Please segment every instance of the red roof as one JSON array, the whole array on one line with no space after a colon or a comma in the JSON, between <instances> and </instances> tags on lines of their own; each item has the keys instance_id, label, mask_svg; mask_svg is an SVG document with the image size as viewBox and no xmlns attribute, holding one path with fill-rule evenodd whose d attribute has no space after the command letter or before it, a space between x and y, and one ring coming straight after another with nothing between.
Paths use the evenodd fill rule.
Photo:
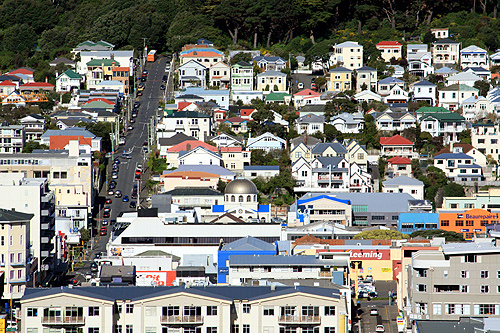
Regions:
<instances>
[{"instance_id":1,"label":"red roof","mask_svg":"<svg viewBox=\"0 0 500 333\"><path fill-rule=\"evenodd\" d=\"M403 45L396 41L382 41L377 44L376 45L376 46L391 47L399 47Z\"/></svg>"},{"instance_id":2,"label":"red roof","mask_svg":"<svg viewBox=\"0 0 500 333\"><path fill-rule=\"evenodd\" d=\"M93 139L89 138L85 138L82 136L66 136L60 135L56 136L52 135L54 136L50 136L50 144L49 148L55 150L63 150L65 146L69 144L69 141L78 140L80 145L85 145L92 146L91 140Z\"/></svg>"},{"instance_id":3,"label":"red roof","mask_svg":"<svg viewBox=\"0 0 500 333\"><path fill-rule=\"evenodd\" d=\"M194 50L190 52L182 55L180 56L183 57L221 57L222 59L222 55L212 51L194 51Z\"/></svg>"},{"instance_id":4,"label":"red roof","mask_svg":"<svg viewBox=\"0 0 500 333\"><path fill-rule=\"evenodd\" d=\"M240 123L245 121L249 121L248 120L240 117L232 117L225 120L228 121L232 123Z\"/></svg>"},{"instance_id":5,"label":"red roof","mask_svg":"<svg viewBox=\"0 0 500 333\"><path fill-rule=\"evenodd\" d=\"M5 81L0 82L0 86L16 86L16 84L15 84L10 81L7 80Z\"/></svg>"},{"instance_id":6,"label":"red roof","mask_svg":"<svg viewBox=\"0 0 500 333\"><path fill-rule=\"evenodd\" d=\"M32 83L27 83L20 86L20 88L41 87L52 88L56 87L55 86L47 82L30 82Z\"/></svg>"},{"instance_id":7,"label":"red roof","mask_svg":"<svg viewBox=\"0 0 500 333\"><path fill-rule=\"evenodd\" d=\"M413 142L399 135L395 135L391 137L380 137L380 144L383 145L412 145L413 147L414 143Z\"/></svg>"},{"instance_id":8,"label":"red roof","mask_svg":"<svg viewBox=\"0 0 500 333\"><path fill-rule=\"evenodd\" d=\"M115 67L111 70L114 72L121 71L128 71L131 69L128 67Z\"/></svg>"},{"instance_id":9,"label":"red roof","mask_svg":"<svg viewBox=\"0 0 500 333\"><path fill-rule=\"evenodd\" d=\"M34 72L24 68L21 68L14 70L6 74L19 74L32 75Z\"/></svg>"},{"instance_id":10,"label":"red roof","mask_svg":"<svg viewBox=\"0 0 500 333\"><path fill-rule=\"evenodd\" d=\"M86 102L82 104L84 105L89 104L89 103L98 101L103 102L104 102L110 105L114 105L115 103L112 102L107 99L103 98L93 98L89 100Z\"/></svg>"},{"instance_id":11,"label":"red roof","mask_svg":"<svg viewBox=\"0 0 500 333\"><path fill-rule=\"evenodd\" d=\"M241 109L240 112L240 116L249 116L255 111L257 110L255 109Z\"/></svg>"},{"instance_id":12,"label":"red roof","mask_svg":"<svg viewBox=\"0 0 500 333\"><path fill-rule=\"evenodd\" d=\"M294 96L321 96L321 94L317 92L313 91L310 89L304 89L304 90L297 92L299 93L294 94Z\"/></svg>"},{"instance_id":13,"label":"red roof","mask_svg":"<svg viewBox=\"0 0 500 333\"><path fill-rule=\"evenodd\" d=\"M179 102L177 106L178 110L178 111L182 111L188 106L194 103L192 102Z\"/></svg>"},{"instance_id":14,"label":"red roof","mask_svg":"<svg viewBox=\"0 0 500 333\"><path fill-rule=\"evenodd\" d=\"M387 160L388 163L393 164L404 164L406 165L411 164L411 160L409 158L399 157L401 156L396 156Z\"/></svg>"},{"instance_id":15,"label":"red roof","mask_svg":"<svg viewBox=\"0 0 500 333\"><path fill-rule=\"evenodd\" d=\"M201 141L195 140L187 140L174 146L168 149L168 152L173 152L188 151L201 146L201 147L205 148L210 151L214 152L218 152L218 148Z\"/></svg>"},{"instance_id":16,"label":"red roof","mask_svg":"<svg viewBox=\"0 0 500 333\"><path fill-rule=\"evenodd\" d=\"M240 152L244 149L241 147L220 147L220 152Z\"/></svg>"}]
</instances>

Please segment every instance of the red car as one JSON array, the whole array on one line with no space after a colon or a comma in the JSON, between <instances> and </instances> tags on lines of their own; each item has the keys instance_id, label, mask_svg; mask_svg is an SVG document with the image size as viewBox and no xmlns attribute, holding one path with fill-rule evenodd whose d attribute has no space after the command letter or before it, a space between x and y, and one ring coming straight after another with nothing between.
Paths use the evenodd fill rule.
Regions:
<instances>
[{"instance_id":1,"label":"red car","mask_svg":"<svg viewBox=\"0 0 500 333\"><path fill-rule=\"evenodd\" d=\"M107 235L107 228L105 227L101 227L100 231L100 235L103 236Z\"/></svg>"},{"instance_id":2,"label":"red car","mask_svg":"<svg viewBox=\"0 0 500 333\"><path fill-rule=\"evenodd\" d=\"M111 204L112 202L112 200L111 199L107 199L105 202L105 204Z\"/></svg>"}]
</instances>

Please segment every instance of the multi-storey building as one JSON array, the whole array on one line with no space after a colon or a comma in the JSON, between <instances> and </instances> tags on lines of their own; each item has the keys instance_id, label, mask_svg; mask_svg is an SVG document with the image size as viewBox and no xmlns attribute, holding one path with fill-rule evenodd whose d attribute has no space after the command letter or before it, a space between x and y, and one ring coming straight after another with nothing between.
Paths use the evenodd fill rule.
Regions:
<instances>
[{"instance_id":1,"label":"multi-storey building","mask_svg":"<svg viewBox=\"0 0 500 333\"><path fill-rule=\"evenodd\" d=\"M462 131L466 129L465 118L459 114L454 112L448 113L428 113L420 118L421 130L430 133L434 137L443 136L443 144L447 145L450 143L459 141L458 136Z\"/></svg>"},{"instance_id":2,"label":"multi-storey building","mask_svg":"<svg viewBox=\"0 0 500 333\"><path fill-rule=\"evenodd\" d=\"M57 217L66 218L71 218L75 228L87 227L92 207L94 202L95 192L93 185L92 157L90 153L86 153L80 152L79 148L78 141L70 141L68 150L61 150L55 151L43 150L28 154L0 154L0 172L9 173L19 172L30 178L48 178L50 189L54 191L55 197L56 213Z\"/></svg>"},{"instance_id":3,"label":"multi-storey building","mask_svg":"<svg viewBox=\"0 0 500 333\"><path fill-rule=\"evenodd\" d=\"M375 91L377 87L377 70L371 67L365 66L357 69L356 91L360 92L360 91L364 90Z\"/></svg>"},{"instance_id":4,"label":"multi-storey building","mask_svg":"<svg viewBox=\"0 0 500 333\"><path fill-rule=\"evenodd\" d=\"M26 141L36 140L40 139L40 138L44 131L45 119L43 116L36 114L32 114L24 117L20 119L21 126L24 126L26 135Z\"/></svg>"},{"instance_id":5,"label":"multi-storey building","mask_svg":"<svg viewBox=\"0 0 500 333\"><path fill-rule=\"evenodd\" d=\"M342 66L348 69L353 70L363 67L363 46L357 42L347 41L342 43L333 45L333 51L330 57L330 64Z\"/></svg>"},{"instance_id":6,"label":"multi-storey building","mask_svg":"<svg viewBox=\"0 0 500 333\"><path fill-rule=\"evenodd\" d=\"M173 136L177 133L183 133L199 140L204 141L210 135L212 119L208 114L192 111L181 111L165 116L164 117L157 127L157 136L160 138L168 138Z\"/></svg>"},{"instance_id":7,"label":"multi-storey building","mask_svg":"<svg viewBox=\"0 0 500 333\"><path fill-rule=\"evenodd\" d=\"M433 63L435 68L440 68L445 66L452 67L459 62L459 57L460 43L447 38L443 38L445 39L440 39L432 43L431 49L432 47Z\"/></svg>"},{"instance_id":8,"label":"multi-storey building","mask_svg":"<svg viewBox=\"0 0 500 333\"><path fill-rule=\"evenodd\" d=\"M328 87L328 91L343 91L352 89L352 70L344 67L340 66L330 70L330 79L327 85Z\"/></svg>"},{"instance_id":9,"label":"multi-storey building","mask_svg":"<svg viewBox=\"0 0 500 333\"><path fill-rule=\"evenodd\" d=\"M220 333L241 332L246 333L269 332L296 332L298 327L302 327L302 332L347 332L350 328L350 307L345 298L338 289L299 286L295 287L268 286L244 287L239 286L197 287L133 287L89 287L38 289L28 289L21 301L21 316L25 332L41 332L45 330L60 332L82 331L91 333L138 332Z\"/></svg>"},{"instance_id":10,"label":"multi-storey building","mask_svg":"<svg viewBox=\"0 0 500 333\"><path fill-rule=\"evenodd\" d=\"M386 62L390 62L391 58L395 58L395 60L402 58L402 44L396 41L382 41L377 44L376 43L376 48L381 51L381 55L382 59Z\"/></svg>"},{"instance_id":11,"label":"multi-storey building","mask_svg":"<svg viewBox=\"0 0 500 333\"><path fill-rule=\"evenodd\" d=\"M2 297L7 300L12 299L18 300L22 297L30 272L30 228L31 220L34 215L0 208L0 266L5 273L4 281L5 285L5 292Z\"/></svg>"},{"instance_id":12,"label":"multi-storey building","mask_svg":"<svg viewBox=\"0 0 500 333\"><path fill-rule=\"evenodd\" d=\"M381 151L381 155L390 156L390 157L399 156L408 158L412 159L418 157L418 152L415 151L415 146L413 142L399 135L395 135L391 137L380 137Z\"/></svg>"},{"instance_id":13,"label":"multi-storey building","mask_svg":"<svg viewBox=\"0 0 500 333\"><path fill-rule=\"evenodd\" d=\"M237 91L252 91L254 84L253 69L253 65L247 62L241 61L231 66L231 89Z\"/></svg>"},{"instance_id":14,"label":"multi-storey building","mask_svg":"<svg viewBox=\"0 0 500 333\"><path fill-rule=\"evenodd\" d=\"M13 154L22 152L26 139L26 133L24 125L10 125L7 123L2 123L0 126L0 153L9 153Z\"/></svg>"},{"instance_id":15,"label":"multi-storey building","mask_svg":"<svg viewBox=\"0 0 500 333\"><path fill-rule=\"evenodd\" d=\"M29 252L23 258L30 261L30 280L36 283L43 283L50 271L53 263L51 254L54 248L53 238L55 233L54 229L55 223L54 209L55 205L55 197L53 191L49 191L49 185L47 179L43 178L25 178L23 172L4 174L0 178L0 207L6 209L33 215L27 227L29 232L29 244L26 238L27 245L29 245ZM29 154L25 154L26 158L24 162L33 163L33 159ZM48 177L49 173L47 170L44 176ZM1 245L0 250L3 248L4 244ZM7 161L2 158L2 162Z\"/></svg>"},{"instance_id":16,"label":"multi-storey building","mask_svg":"<svg viewBox=\"0 0 500 333\"><path fill-rule=\"evenodd\" d=\"M472 124L471 129L471 134L472 146L473 146L486 156L491 155L494 159L499 160L500 158L500 132L497 125L491 123L481 124Z\"/></svg>"},{"instance_id":17,"label":"multi-storey building","mask_svg":"<svg viewBox=\"0 0 500 333\"><path fill-rule=\"evenodd\" d=\"M470 45L460 51L460 64L462 69L469 67L481 67L485 69L489 69L489 56L487 51L475 45Z\"/></svg>"},{"instance_id":18,"label":"multi-storey building","mask_svg":"<svg viewBox=\"0 0 500 333\"><path fill-rule=\"evenodd\" d=\"M410 320L454 320L464 316L487 317L500 317L500 302L498 296L498 280L500 276L500 248L489 242L487 243L461 243L443 244L439 250L429 251L419 251L413 254L411 265L407 266L408 279L407 283L408 293L405 306L408 310L406 314Z\"/></svg>"}]
</instances>

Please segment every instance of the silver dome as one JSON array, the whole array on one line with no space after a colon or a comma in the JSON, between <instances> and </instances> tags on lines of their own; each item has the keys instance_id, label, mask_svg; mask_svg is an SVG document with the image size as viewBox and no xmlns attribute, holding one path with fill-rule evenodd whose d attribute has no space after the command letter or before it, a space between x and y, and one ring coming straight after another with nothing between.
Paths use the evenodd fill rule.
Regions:
<instances>
[{"instance_id":1,"label":"silver dome","mask_svg":"<svg viewBox=\"0 0 500 333\"><path fill-rule=\"evenodd\" d=\"M258 192L257 188L253 182L249 180L243 179L236 179L227 184L227 185L225 189L225 193L228 194L258 194Z\"/></svg>"}]
</instances>

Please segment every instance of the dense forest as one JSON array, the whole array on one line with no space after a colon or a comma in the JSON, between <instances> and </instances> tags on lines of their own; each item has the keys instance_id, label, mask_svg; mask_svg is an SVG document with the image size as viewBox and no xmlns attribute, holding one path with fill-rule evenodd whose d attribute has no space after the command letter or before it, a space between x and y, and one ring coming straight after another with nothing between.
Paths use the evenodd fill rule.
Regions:
<instances>
[{"instance_id":1,"label":"dense forest","mask_svg":"<svg viewBox=\"0 0 500 333\"><path fill-rule=\"evenodd\" d=\"M177 51L186 43L192 43L198 38L206 38L214 42L222 49L258 49L288 58L288 54L320 55L329 49L332 43L355 39L365 46L365 56L368 60L376 51L374 44L380 40L395 39L403 42L413 36L421 36L424 42L430 42L429 29L433 27L450 27L450 32L465 46L475 44L494 52L499 46L500 22L496 19L498 0L411 0L407 1L391 0L105 0L4 0L0 6L1 17L0 26L0 69L4 70L22 66L36 68L38 80L51 74L47 62L58 56L65 55L78 43L87 40L105 40L122 49L139 49L144 45L144 37L149 48L161 51Z\"/></svg>"}]
</instances>

